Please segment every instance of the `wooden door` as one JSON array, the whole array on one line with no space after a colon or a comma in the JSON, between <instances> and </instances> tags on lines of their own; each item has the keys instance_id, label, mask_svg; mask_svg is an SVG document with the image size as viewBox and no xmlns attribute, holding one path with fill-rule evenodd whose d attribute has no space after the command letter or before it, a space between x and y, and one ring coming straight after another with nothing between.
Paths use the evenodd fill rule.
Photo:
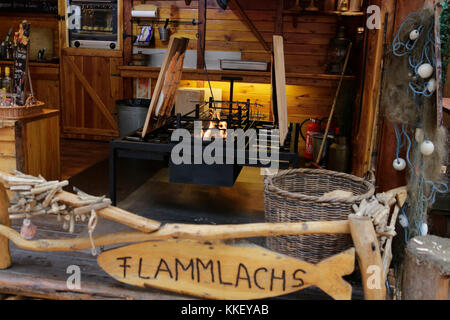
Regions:
<instances>
[{"instance_id":1,"label":"wooden door","mask_svg":"<svg viewBox=\"0 0 450 320\"><path fill-rule=\"evenodd\" d=\"M121 39L119 38L117 50L88 49L68 48L68 41L66 0L59 0L59 14L64 17L59 23L60 35L60 46L61 50L60 57L61 117L62 137L86 139L107 140L118 135L115 101L123 98L123 80L118 75L119 73L117 67L123 64L123 52ZM118 34L122 33L122 2L119 0L119 27Z\"/></svg>"},{"instance_id":2,"label":"wooden door","mask_svg":"<svg viewBox=\"0 0 450 320\"><path fill-rule=\"evenodd\" d=\"M122 57L70 55L63 49L61 64L62 97L63 103L61 116L64 136L85 139L107 139L118 136L115 101L122 99L122 79L117 76L117 66L122 65Z\"/></svg>"}]
</instances>

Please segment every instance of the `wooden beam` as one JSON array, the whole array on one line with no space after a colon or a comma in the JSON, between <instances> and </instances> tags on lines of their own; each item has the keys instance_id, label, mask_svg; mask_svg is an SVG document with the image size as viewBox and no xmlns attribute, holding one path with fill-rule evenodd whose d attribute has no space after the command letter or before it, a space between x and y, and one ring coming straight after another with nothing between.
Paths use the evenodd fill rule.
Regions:
<instances>
[{"instance_id":1,"label":"wooden beam","mask_svg":"<svg viewBox=\"0 0 450 320\"><path fill-rule=\"evenodd\" d=\"M131 15L132 7L132 1L123 1L123 30L124 34L131 35L132 33ZM132 54L132 37L127 37L123 39L123 65L127 65L131 62ZM132 97L132 85L133 79L125 79L123 86L123 92L125 97ZM121 36L123 35L118 35Z\"/></svg>"},{"instance_id":2,"label":"wooden beam","mask_svg":"<svg viewBox=\"0 0 450 320\"><path fill-rule=\"evenodd\" d=\"M198 31L197 54L197 69L203 69L205 65L205 60L206 30L207 16L206 18L207 10L207 0L199 0L198 3Z\"/></svg>"},{"instance_id":3,"label":"wooden beam","mask_svg":"<svg viewBox=\"0 0 450 320\"><path fill-rule=\"evenodd\" d=\"M251 32L255 35L258 40L267 52L271 52L270 48L262 36L248 16L244 11L238 0L234 0L230 2L230 8L234 9L246 25L250 28Z\"/></svg>"},{"instance_id":4,"label":"wooden beam","mask_svg":"<svg viewBox=\"0 0 450 320\"><path fill-rule=\"evenodd\" d=\"M272 105L276 104L277 108L279 131L280 141L280 145L283 145L287 135L288 131L287 99L286 92L286 84L285 63L284 56L283 37L274 34L273 39L273 46L274 50L273 61L273 67L274 77L275 83L272 83L273 91L276 92L276 100L272 94Z\"/></svg>"},{"instance_id":5,"label":"wooden beam","mask_svg":"<svg viewBox=\"0 0 450 320\"><path fill-rule=\"evenodd\" d=\"M361 273L364 292L364 296L366 300L386 300L386 293L385 280L383 276L383 265L378 240L372 223L369 217L362 217L354 215L349 215L349 223L352 237L356 252Z\"/></svg>"},{"instance_id":6,"label":"wooden beam","mask_svg":"<svg viewBox=\"0 0 450 320\"><path fill-rule=\"evenodd\" d=\"M95 91L86 79L83 74L76 65L74 61L68 56L63 56L65 61L69 64L75 74L77 78L81 83L93 101L97 106L101 112L105 117L113 129L118 130L118 125L111 113L100 98Z\"/></svg>"},{"instance_id":7,"label":"wooden beam","mask_svg":"<svg viewBox=\"0 0 450 320\"><path fill-rule=\"evenodd\" d=\"M395 12L395 0L387 0L382 3L379 1L375 3L381 6L381 10L380 19L383 21L381 29L367 30L367 41L366 48L364 84L360 119L357 130L352 142L355 151L352 157L352 173L357 176L362 177L366 174L366 172L372 169L371 164L372 153L375 143L374 135L377 131L376 125L380 116L379 109L379 105L381 85L382 67L384 48L384 36L386 31L387 44L389 41L393 28ZM388 18L387 25L385 25L385 14L388 13ZM390 164L392 168L392 160Z\"/></svg>"},{"instance_id":8,"label":"wooden beam","mask_svg":"<svg viewBox=\"0 0 450 320\"><path fill-rule=\"evenodd\" d=\"M165 224L155 231L150 233L138 232L121 232L102 235L94 237L94 242L96 246L100 246L157 240L177 239L200 240L212 240L241 239L251 237L312 234L346 234L350 233L349 224L348 220L339 220L335 221L323 221L288 223L255 223L235 225L207 225L185 224ZM11 228L0 224L0 235L9 239L20 248L27 250L46 252L63 251L77 251L91 248L92 245L89 237L82 238L26 240L22 238L18 232ZM109 207L98 211L98 214L107 218L104 214L106 209L113 210L109 218L114 218L119 208L113 207ZM122 210L124 215L130 215L131 213ZM113 220L119 222L119 219Z\"/></svg>"},{"instance_id":9,"label":"wooden beam","mask_svg":"<svg viewBox=\"0 0 450 320\"><path fill-rule=\"evenodd\" d=\"M435 10L434 15L434 22L435 44L435 49L436 71L436 105L437 109L436 114L436 123L438 128L442 127L443 121L443 76L442 78L443 70L442 65L441 42L440 15L442 11L442 7L439 0L434 0L434 5Z\"/></svg>"},{"instance_id":10,"label":"wooden beam","mask_svg":"<svg viewBox=\"0 0 450 320\"><path fill-rule=\"evenodd\" d=\"M8 227L10 226L10 222L8 209L9 205L9 200L4 187L0 182L0 225ZM8 238L0 235L0 269L5 269L11 266L11 259L9 247L9 242Z\"/></svg>"},{"instance_id":11,"label":"wooden beam","mask_svg":"<svg viewBox=\"0 0 450 320\"><path fill-rule=\"evenodd\" d=\"M283 35L283 16L284 0L281 0L276 3L278 3L276 13L275 19L274 34L277 35Z\"/></svg>"},{"instance_id":12,"label":"wooden beam","mask_svg":"<svg viewBox=\"0 0 450 320\"><path fill-rule=\"evenodd\" d=\"M393 168L392 163L396 156L396 151L393 142L395 139L395 131L391 120L383 116L381 119L380 132L381 130L379 145L377 152L378 156L376 167L376 180L378 187L377 191L380 192L388 190L398 186L406 184L406 180L405 171L397 171ZM420 10L428 0L419 0L415 1L405 0L396 0L395 11L393 14L395 17L393 31L392 35L387 34L387 43L391 42L395 34L407 16L413 12ZM382 12L393 0L383 1L381 2Z\"/></svg>"}]
</instances>

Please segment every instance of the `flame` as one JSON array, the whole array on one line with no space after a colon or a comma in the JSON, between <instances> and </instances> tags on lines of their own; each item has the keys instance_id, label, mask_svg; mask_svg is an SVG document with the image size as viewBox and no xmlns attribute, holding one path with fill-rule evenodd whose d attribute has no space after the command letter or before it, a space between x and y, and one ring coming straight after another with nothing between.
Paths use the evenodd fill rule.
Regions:
<instances>
[{"instance_id":1,"label":"flame","mask_svg":"<svg viewBox=\"0 0 450 320\"><path fill-rule=\"evenodd\" d=\"M219 129L221 133L223 139L226 139L227 137L227 122L225 121L220 121L219 124Z\"/></svg>"},{"instance_id":2,"label":"flame","mask_svg":"<svg viewBox=\"0 0 450 320\"><path fill-rule=\"evenodd\" d=\"M216 128L216 124L214 121L210 121L208 128L204 130L202 130L202 133L203 139L210 139L212 135L212 130L210 129L214 129ZM220 121L217 128L220 132L221 137L224 139L227 137L227 122L225 121Z\"/></svg>"}]
</instances>

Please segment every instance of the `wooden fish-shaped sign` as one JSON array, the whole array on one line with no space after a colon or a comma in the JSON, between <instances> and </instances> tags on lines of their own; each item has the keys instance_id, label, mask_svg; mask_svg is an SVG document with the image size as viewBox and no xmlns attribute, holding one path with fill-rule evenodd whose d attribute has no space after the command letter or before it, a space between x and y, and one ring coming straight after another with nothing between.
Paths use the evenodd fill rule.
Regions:
<instances>
[{"instance_id":1,"label":"wooden fish-shaped sign","mask_svg":"<svg viewBox=\"0 0 450 320\"><path fill-rule=\"evenodd\" d=\"M98 264L110 275L121 282L141 287L149 286L182 294L186 294L211 299L259 299L282 295L304 289L310 286L316 286L335 299L351 299L352 286L341 278L353 272L355 261L355 252L353 248L328 258L317 264L308 263L252 244L238 245L232 245L221 241L215 242L204 242L189 240L166 240L145 242L121 247L105 251L98 256Z\"/></svg>"}]
</instances>

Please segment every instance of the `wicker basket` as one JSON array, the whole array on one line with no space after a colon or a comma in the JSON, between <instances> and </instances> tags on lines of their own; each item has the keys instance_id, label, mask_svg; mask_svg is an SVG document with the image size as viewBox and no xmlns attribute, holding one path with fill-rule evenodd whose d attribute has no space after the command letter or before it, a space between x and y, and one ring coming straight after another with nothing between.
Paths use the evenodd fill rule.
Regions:
<instances>
[{"instance_id":1,"label":"wicker basket","mask_svg":"<svg viewBox=\"0 0 450 320\"><path fill-rule=\"evenodd\" d=\"M355 176L343 173L325 170L313 169L294 169L283 171L271 177L265 177L265 217L267 222L293 222L346 220L352 211L352 205L370 197L374 194L374 186L369 182ZM350 235L308 235L267 237L267 246L273 250L310 262L316 263L330 256L340 252L352 246ZM318 200L323 194L335 190L351 191L354 196L344 199L332 199L325 201Z\"/></svg>"},{"instance_id":2,"label":"wicker basket","mask_svg":"<svg viewBox=\"0 0 450 320\"><path fill-rule=\"evenodd\" d=\"M0 106L0 119L4 119L11 120L17 119L42 112L42 107L43 109L44 103L42 102L37 102L36 104L29 106L22 106L6 107Z\"/></svg>"}]
</instances>

